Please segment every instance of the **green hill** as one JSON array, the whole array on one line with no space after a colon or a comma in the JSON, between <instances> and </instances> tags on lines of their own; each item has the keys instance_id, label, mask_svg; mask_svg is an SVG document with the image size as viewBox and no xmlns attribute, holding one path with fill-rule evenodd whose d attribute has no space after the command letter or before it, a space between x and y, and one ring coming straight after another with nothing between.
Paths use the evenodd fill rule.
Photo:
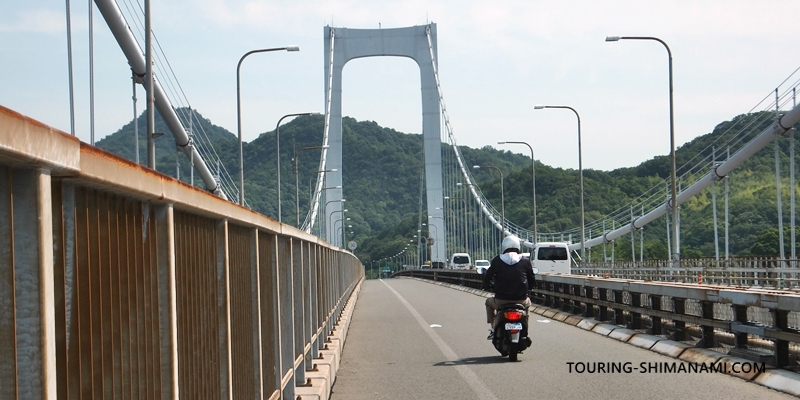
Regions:
<instances>
[{"instance_id":1,"label":"green hill","mask_svg":"<svg viewBox=\"0 0 800 400\"><path fill-rule=\"evenodd\" d=\"M396 254L417 230L420 175L423 163L422 140L420 134L407 134L383 127L372 121L358 121L347 117L343 118L343 158L344 190L355 239L359 244L356 254L364 261ZM777 248L777 224L773 148L768 146L730 175L730 247L733 255L774 253ZM634 167L610 171L584 170L586 222L597 220L613 211L630 205L632 200L669 177L669 158L661 155ZM538 232L557 232L577 227L580 223L579 207L578 170L552 167L536 162ZM494 165L504 170L506 218L521 226L532 227L530 157L486 146L480 149L458 146L467 165ZM276 145L275 132L270 131L243 145L245 172L245 198L252 209L277 219ZM321 145L324 123L322 114L294 118L281 126L281 205L284 222L293 223L295 206L294 155L301 148ZM711 190L707 190L681 207L681 257L714 256ZM238 141L236 136L196 113L201 127L194 126L195 133L207 135L221 161L219 167L214 163L208 168L225 170L238 182ZM174 177L180 168L180 178L188 182L189 164L183 155L177 156L174 141L157 113L155 131L167 133L156 140L157 170ZM711 133L698 137L677 150L678 165L682 165L703 150L729 127L745 125L758 115L743 115L722 123ZM309 208L310 187L314 182L318 165L319 150L302 152L299 162L300 220ZM130 159L134 159L133 122L96 143L100 147ZM667 258L665 225L662 219L645 227L645 257L650 258ZM500 199L500 180L489 170L472 170L473 174L484 195L499 209ZM139 149L141 162L146 164L145 117L139 117ZM616 244L616 259L631 258L631 241L620 238ZM788 170L784 172L784 222L789 226ZM443 169L453 167L452 149L443 144ZM718 185L717 196L720 225L724 219L722 186ZM788 139L781 138L785 169L788 169ZM599 259L603 252L597 251L592 256ZM196 175L196 185L203 186Z\"/></svg>"}]
</instances>

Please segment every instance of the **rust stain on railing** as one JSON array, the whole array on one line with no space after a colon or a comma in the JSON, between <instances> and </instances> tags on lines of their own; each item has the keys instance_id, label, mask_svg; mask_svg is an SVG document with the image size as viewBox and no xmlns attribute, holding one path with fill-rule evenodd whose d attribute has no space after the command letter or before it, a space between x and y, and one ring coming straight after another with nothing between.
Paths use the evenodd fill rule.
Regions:
<instances>
[{"instance_id":1,"label":"rust stain on railing","mask_svg":"<svg viewBox=\"0 0 800 400\"><path fill-rule=\"evenodd\" d=\"M294 378L281 385L283 376L298 377L303 373L289 360L317 358L316 348L302 332L322 332L316 340L323 341L350 291L363 277L363 268L357 258L305 233L112 154L82 143L70 136L0 107L0 360L0 399L52 397L64 399L113 399L164 398L205 399L289 396L294 392ZM302 288L291 283L292 273L304 279L313 276L314 303L294 292ZM294 247L316 255L315 260L290 254ZM315 313L316 317L294 320L293 310ZM45 285L42 270L52 268L53 285Z\"/></svg>"}]
</instances>

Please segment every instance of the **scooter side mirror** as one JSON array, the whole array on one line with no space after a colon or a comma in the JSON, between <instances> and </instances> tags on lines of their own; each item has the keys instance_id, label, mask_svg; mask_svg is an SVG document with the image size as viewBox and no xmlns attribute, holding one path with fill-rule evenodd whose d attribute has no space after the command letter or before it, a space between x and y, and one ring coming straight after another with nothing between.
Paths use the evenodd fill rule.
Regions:
<instances>
[{"instance_id":1,"label":"scooter side mirror","mask_svg":"<svg viewBox=\"0 0 800 400\"><path fill-rule=\"evenodd\" d=\"M538 268L533 267L535 268L533 268L533 273L536 274L540 273L539 272Z\"/></svg>"}]
</instances>

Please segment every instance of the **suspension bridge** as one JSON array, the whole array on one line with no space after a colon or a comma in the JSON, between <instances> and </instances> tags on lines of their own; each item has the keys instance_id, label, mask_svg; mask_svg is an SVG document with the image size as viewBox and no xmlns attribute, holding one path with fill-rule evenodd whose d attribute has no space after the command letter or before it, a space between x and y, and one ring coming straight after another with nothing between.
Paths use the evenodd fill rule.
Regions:
<instances>
[{"instance_id":1,"label":"suspension bridge","mask_svg":"<svg viewBox=\"0 0 800 400\"><path fill-rule=\"evenodd\" d=\"M503 203L498 210L481 190L458 147L439 78L436 24L381 30L325 27L325 127L312 205L300 226L295 227L249 210L242 190L220 164L204 132L194 132L194 117L179 86L170 79L167 59L158 62L160 73L148 91L181 151L205 184L202 189L104 151L7 108L0 108L0 205L1 221L0 350L7 361L0 370L0 398L288 398L330 395L338 370L348 373L344 343L349 327L360 333L353 349L371 345L370 327L383 322L416 321L411 337L426 334L442 356L406 360L454 367L443 375L459 394L500 399L502 390L476 371L474 364L491 356L462 344L473 340L433 332L435 316L456 288L478 298L479 275L473 271L417 270L424 258L444 266L449 253L464 252L490 259L504 235L517 234L529 248L539 241L566 241L571 251L604 245L656 222L680 224L665 217L676 207L724 179L753 154L784 137L800 119L794 96L800 77L793 74L749 111L760 116L721 134L714 143L677 169L681 189L672 204L666 182L656 184L629 206L565 232L544 232L506 220ZM770 262L737 263L718 253L713 265L680 260L633 260L629 265L576 259L571 275L542 275L534 294L537 314L575 327L558 327L563 346L576 347L587 330L603 335L579 355L600 347L610 338L633 345L624 362L666 362L646 350L689 362L769 364L772 368L696 381L724 391L729 384L760 396L800 395L798 369L800 310L794 237L791 254ZM417 281L364 282L371 263L355 258L329 218L338 213L342 221L347 184L342 166L341 73L348 60L378 56L412 57L420 68L423 110L424 188L428 221L418 221L417 239L394 255L396 277L411 277ZM148 87L147 55L129 20L113 0L96 0L96 4L130 64L136 82ZM369 385L350 376L340 388L347 398L373 395L357 391ZM537 366L569 362L560 354L534 353ZM628 381L667 395L674 388L632 378ZM355 306L361 289L370 296L370 306ZM423 293L432 301L412 305L406 298ZM561 390L590 390L576 381ZM473 326L449 321L461 331L473 331ZM399 349L414 346L393 335ZM378 317L366 313L370 307L383 308ZM475 310L471 308L458 311L462 320ZM431 239L427 246L418 244L422 236ZM400 264L415 266L399 273ZM510 372L524 378L525 369Z\"/></svg>"}]
</instances>

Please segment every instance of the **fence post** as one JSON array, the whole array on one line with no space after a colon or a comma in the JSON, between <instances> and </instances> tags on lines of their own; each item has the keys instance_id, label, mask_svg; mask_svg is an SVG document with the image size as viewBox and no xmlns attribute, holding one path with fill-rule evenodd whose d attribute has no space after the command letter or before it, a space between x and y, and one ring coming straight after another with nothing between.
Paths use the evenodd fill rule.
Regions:
<instances>
[{"instance_id":1,"label":"fence post","mask_svg":"<svg viewBox=\"0 0 800 400\"><path fill-rule=\"evenodd\" d=\"M632 311L631 316L630 329L641 329L642 323L641 313ZM631 307L641 307L641 293L635 293L631 292Z\"/></svg>"},{"instance_id":2,"label":"fence post","mask_svg":"<svg viewBox=\"0 0 800 400\"><path fill-rule=\"evenodd\" d=\"M156 215L159 241L158 246L158 283L160 316L161 374L162 398L179 399L177 331L177 300L176 277L175 235L174 210L172 204L157 206Z\"/></svg>"},{"instance_id":3,"label":"fence post","mask_svg":"<svg viewBox=\"0 0 800 400\"><path fill-rule=\"evenodd\" d=\"M652 335L660 335L663 331L663 327L661 317L657 316L651 316L652 326ZM661 304L662 296L658 295L650 295L651 301L651 308L656 311L662 310Z\"/></svg>"},{"instance_id":4,"label":"fence post","mask_svg":"<svg viewBox=\"0 0 800 400\"><path fill-rule=\"evenodd\" d=\"M675 331L671 339L678 341L682 341L686 339L685 330L685 321L674 320ZM673 298L674 307L674 311L676 314L683 315L685 314L685 298Z\"/></svg>"},{"instance_id":5,"label":"fence post","mask_svg":"<svg viewBox=\"0 0 800 400\"><path fill-rule=\"evenodd\" d=\"M619 325L625 325L625 321L623 312L622 308L614 308L615 323ZM619 290L613 290L614 298L614 303L619 304L624 304L623 299L623 291Z\"/></svg>"},{"instance_id":6,"label":"fence post","mask_svg":"<svg viewBox=\"0 0 800 400\"><path fill-rule=\"evenodd\" d=\"M583 316L588 317L594 317L594 305L590 302L594 297L594 288L590 286L583 286L583 296L588 300L584 301L585 307L584 311Z\"/></svg>"},{"instance_id":7,"label":"fence post","mask_svg":"<svg viewBox=\"0 0 800 400\"><path fill-rule=\"evenodd\" d=\"M734 317L736 321L742 324L747 324L748 320L747 313L747 306L743 305L733 305ZM748 342L748 334L744 332L735 333L735 347L741 349L747 348Z\"/></svg>"},{"instance_id":8,"label":"fence post","mask_svg":"<svg viewBox=\"0 0 800 400\"><path fill-rule=\"evenodd\" d=\"M775 352L777 367L782 368L789 365L789 342L785 340L775 339ZM788 331L788 317L789 311L775 309L771 309L774 319L775 327L776 328L782 331Z\"/></svg>"},{"instance_id":9,"label":"fence post","mask_svg":"<svg viewBox=\"0 0 800 400\"><path fill-rule=\"evenodd\" d=\"M702 336L701 345L705 348L709 348L714 347L715 343L714 330L713 326L701 326ZM713 307L714 303L710 301L700 301L702 318L707 319L713 319Z\"/></svg>"},{"instance_id":10,"label":"fence post","mask_svg":"<svg viewBox=\"0 0 800 400\"><path fill-rule=\"evenodd\" d=\"M221 399L233 399L232 389L231 368L232 359L231 354L231 335L230 320L231 316L230 305L230 296L229 251L229 233L227 220L222 220L217 225L217 252L218 258L217 262L218 292L218 306L220 310L219 329L219 337L220 363L219 370L220 374L219 378L221 391L220 396Z\"/></svg>"},{"instance_id":11,"label":"fence post","mask_svg":"<svg viewBox=\"0 0 800 400\"><path fill-rule=\"evenodd\" d=\"M602 321L609 321L608 310L609 309L606 305L602 304L599 307L599 319ZM602 288L598 288L599 294L599 301L608 301L608 289Z\"/></svg>"}]
</instances>

